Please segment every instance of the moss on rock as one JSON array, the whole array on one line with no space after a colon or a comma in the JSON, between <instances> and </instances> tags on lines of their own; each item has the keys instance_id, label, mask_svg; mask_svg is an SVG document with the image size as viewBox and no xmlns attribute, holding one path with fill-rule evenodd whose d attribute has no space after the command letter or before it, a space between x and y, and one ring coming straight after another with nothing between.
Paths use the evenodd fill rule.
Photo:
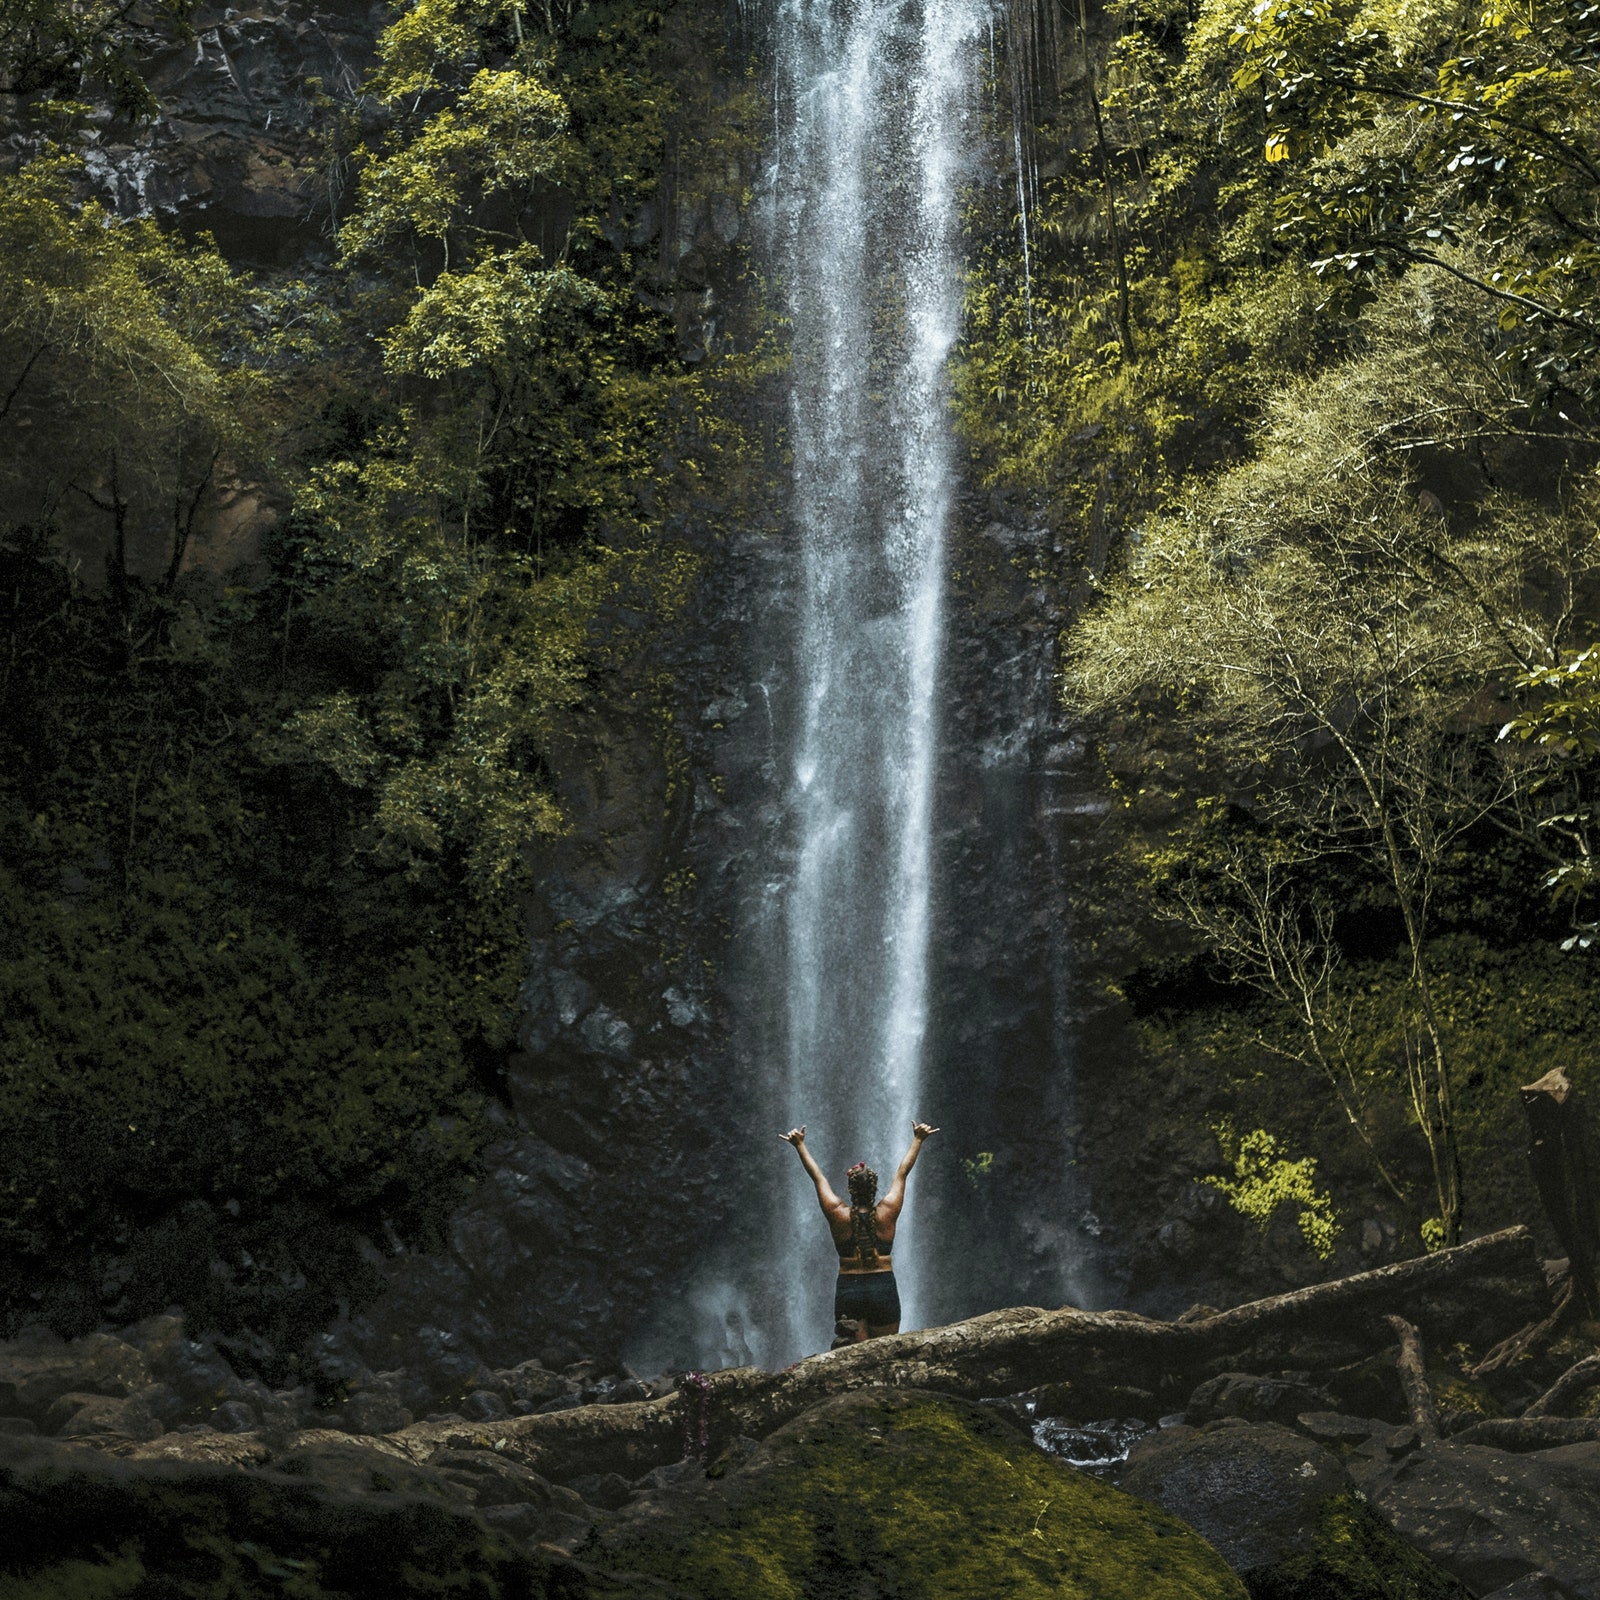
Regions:
<instances>
[{"instance_id":1,"label":"moss on rock","mask_svg":"<svg viewBox=\"0 0 1600 1600\"><path fill-rule=\"evenodd\" d=\"M1406 1545L1353 1493L1329 1497L1319 1518L1311 1552L1246 1574L1245 1580L1252 1600L1469 1600L1471 1591L1417 1551Z\"/></svg>"},{"instance_id":2,"label":"moss on rock","mask_svg":"<svg viewBox=\"0 0 1600 1600\"><path fill-rule=\"evenodd\" d=\"M1217 1552L1175 1517L1043 1455L1012 1423L977 1405L913 1391L868 1390L827 1400L776 1432L743 1464L718 1481L623 1517L585 1557L617 1569L651 1574L711 1600L945 1600L1061 1600L1244 1600L1245 1589Z\"/></svg>"}]
</instances>

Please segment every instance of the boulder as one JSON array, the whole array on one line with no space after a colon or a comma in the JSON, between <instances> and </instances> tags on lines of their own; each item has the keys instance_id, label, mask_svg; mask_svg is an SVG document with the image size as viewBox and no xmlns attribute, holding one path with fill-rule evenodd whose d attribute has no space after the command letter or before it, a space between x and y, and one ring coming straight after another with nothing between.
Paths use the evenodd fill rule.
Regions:
<instances>
[{"instance_id":1,"label":"boulder","mask_svg":"<svg viewBox=\"0 0 1600 1600\"><path fill-rule=\"evenodd\" d=\"M599 1525L582 1558L606 1571L644 1574L708 1600L770 1600L803 1593L883 1600L892 1595L1074 1597L1078 1600L1243 1600L1246 1590L1213 1549L1172 1517L1035 1450L1025 1434L995 1410L921 1391L873 1389L842 1395L808 1409L715 1477L698 1468L666 1469L616 1517Z\"/></svg>"},{"instance_id":2,"label":"boulder","mask_svg":"<svg viewBox=\"0 0 1600 1600\"><path fill-rule=\"evenodd\" d=\"M574 1385L560 1373L549 1371L538 1360L529 1360L514 1367L496 1372L494 1376L513 1401L527 1402L537 1406L573 1391Z\"/></svg>"},{"instance_id":3,"label":"boulder","mask_svg":"<svg viewBox=\"0 0 1600 1600\"><path fill-rule=\"evenodd\" d=\"M588 1505L608 1510L617 1510L626 1504L634 1492L633 1485L617 1472L582 1476L571 1480L567 1487L581 1497Z\"/></svg>"},{"instance_id":4,"label":"boulder","mask_svg":"<svg viewBox=\"0 0 1600 1600\"><path fill-rule=\"evenodd\" d=\"M28 1417L43 1425L50 1408L67 1394L95 1395L124 1398L151 1384L151 1374L138 1349L108 1334L92 1334L68 1343L41 1336L16 1340L0 1346L0 1412Z\"/></svg>"},{"instance_id":5,"label":"boulder","mask_svg":"<svg viewBox=\"0 0 1600 1600\"><path fill-rule=\"evenodd\" d=\"M527 1546L547 1545L566 1550L575 1549L586 1540L595 1521L595 1510L572 1488L553 1485L500 1452L445 1449L430 1458L427 1468L475 1507L489 1525Z\"/></svg>"},{"instance_id":6,"label":"boulder","mask_svg":"<svg viewBox=\"0 0 1600 1600\"><path fill-rule=\"evenodd\" d=\"M253 1407L241 1400L224 1401L224 1403L213 1410L208 1420L210 1427L220 1433L245 1433L257 1431L261 1421Z\"/></svg>"},{"instance_id":7,"label":"boulder","mask_svg":"<svg viewBox=\"0 0 1600 1600\"><path fill-rule=\"evenodd\" d=\"M464 1397L460 1405L460 1415L469 1422L486 1422L504 1419L510 1414L508 1406L497 1392L487 1389L474 1389Z\"/></svg>"},{"instance_id":8,"label":"boulder","mask_svg":"<svg viewBox=\"0 0 1600 1600\"><path fill-rule=\"evenodd\" d=\"M1547 1575L1535 1573L1495 1591L1482 1600L1566 1600L1563 1592Z\"/></svg>"},{"instance_id":9,"label":"boulder","mask_svg":"<svg viewBox=\"0 0 1600 1600\"><path fill-rule=\"evenodd\" d=\"M1342 1446L1358 1445L1375 1436L1390 1433L1392 1425L1379 1419L1352 1417L1338 1412L1316 1411L1301 1414L1295 1418L1295 1427L1312 1438L1329 1445Z\"/></svg>"},{"instance_id":10,"label":"boulder","mask_svg":"<svg viewBox=\"0 0 1600 1600\"><path fill-rule=\"evenodd\" d=\"M523 1465L497 1451L442 1448L431 1456L425 1466L466 1502L482 1507L507 1504L555 1505L564 1510L581 1510L580 1497L572 1490L558 1488Z\"/></svg>"},{"instance_id":11,"label":"boulder","mask_svg":"<svg viewBox=\"0 0 1600 1600\"><path fill-rule=\"evenodd\" d=\"M1125 1490L1150 1497L1203 1533L1244 1578L1254 1600L1471 1600L1457 1579L1405 1543L1362 1499L1331 1452L1274 1424L1251 1425L1230 1420L1202 1429L1171 1429L1135 1444L1120 1480Z\"/></svg>"},{"instance_id":12,"label":"boulder","mask_svg":"<svg viewBox=\"0 0 1600 1600\"><path fill-rule=\"evenodd\" d=\"M335 1434L303 1435L288 1450L271 1458L271 1465L278 1473L314 1484L320 1489L344 1495L391 1495L418 1496L432 1500L470 1503L470 1498L437 1474L393 1452Z\"/></svg>"},{"instance_id":13,"label":"boulder","mask_svg":"<svg viewBox=\"0 0 1600 1600\"><path fill-rule=\"evenodd\" d=\"M394 1394L382 1388L375 1387L357 1392L318 1419L322 1426L357 1435L382 1435L396 1432L410 1425L414 1418Z\"/></svg>"},{"instance_id":14,"label":"boulder","mask_svg":"<svg viewBox=\"0 0 1600 1600\"><path fill-rule=\"evenodd\" d=\"M1600 1600L1600 1441L1520 1454L1448 1440L1417 1451L1367 1477L1363 1486L1373 1510L1401 1536L1481 1595L1540 1578L1553 1583L1566 1600Z\"/></svg>"},{"instance_id":15,"label":"boulder","mask_svg":"<svg viewBox=\"0 0 1600 1600\"><path fill-rule=\"evenodd\" d=\"M122 1340L138 1352L150 1376L166 1384L180 1398L188 1413L197 1421L206 1418L217 1407L230 1400L250 1400L249 1386L241 1379L215 1345L207 1341L187 1338L181 1318L171 1313L151 1317L123 1331Z\"/></svg>"},{"instance_id":16,"label":"boulder","mask_svg":"<svg viewBox=\"0 0 1600 1600\"><path fill-rule=\"evenodd\" d=\"M1342 1464L1327 1448L1278 1425L1233 1423L1193 1431L1170 1429L1150 1435L1133 1447L1119 1481L1123 1490L1164 1508L1198 1531L1241 1573L1312 1553L1315 1530L1325 1501L1353 1487Z\"/></svg>"},{"instance_id":17,"label":"boulder","mask_svg":"<svg viewBox=\"0 0 1600 1600\"><path fill-rule=\"evenodd\" d=\"M166 1430L149 1405L139 1395L120 1398L104 1395L69 1393L58 1398L45 1416L44 1431L59 1437L83 1439L118 1438L144 1441L160 1437Z\"/></svg>"},{"instance_id":18,"label":"boulder","mask_svg":"<svg viewBox=\"0 0 1600 1600\"><path fill-rule=\"evenodd\" d=\"M1472 1600L1471 1592L1456 1578L1404 1543L1354 1494L1341 1494L1324 1501L1312 1530L1310 1549L1267 1567L1252 1568L1246 1580L1253 1600Z\"/></svg>"}]
</instances>

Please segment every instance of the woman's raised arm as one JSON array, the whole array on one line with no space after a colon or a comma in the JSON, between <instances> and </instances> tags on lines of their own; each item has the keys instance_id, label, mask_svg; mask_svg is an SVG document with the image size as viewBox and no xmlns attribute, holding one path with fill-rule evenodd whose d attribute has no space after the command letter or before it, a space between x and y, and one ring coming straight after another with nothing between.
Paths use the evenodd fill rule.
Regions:
<instances>
[{"instance_id":1,"label":"woman's raised arm","mask_svg":"<svg viewBox=\"0 0 1600 1600\"><path fill-rule=\"evenodd\" d=\"M815 1184L820 1205L825 1214L848 1211L848 1207L832 1189L820 1167L805 1145L806 1128L802 1125L778 1136L794 1147L805 1169Z\"/></svg>"},{"instance_id":2,"label":"woman's raised arm","mask_svg":"<svg viewBox=\"0 0 1600 1600\"><path fill-rule=\"evenodd\" d=\"M896 1218L903 1207L906 1179L914 1166L924 1141L941 1130L922 1122L916 1122L913 1127L912 1143L900 1163L890 1188L881 1203L887 1209L890 1220Z\"/></svg>"}]
</instances>

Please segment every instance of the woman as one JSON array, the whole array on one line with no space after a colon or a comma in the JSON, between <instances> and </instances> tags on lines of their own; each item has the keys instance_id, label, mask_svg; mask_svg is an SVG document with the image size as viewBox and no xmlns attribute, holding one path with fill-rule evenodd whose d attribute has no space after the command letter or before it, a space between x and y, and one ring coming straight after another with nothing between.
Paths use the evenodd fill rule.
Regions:
<instances>
[{"instance_id":1,"label":"woman","mask_svg":"<svg viewBox=\"0 0 1600 1600\"><path fill-rule=\"evenodd\" d=\"M926 1140L940 1130L920 1121L914 1124L912 1143L900 1163L891 1188L881 1201L876 1201L877 1174L859 1162L846 1173L850 1199L848 1205L835 1194L805 1143L804 1125L779 1136L793 1146L814 1183L840 1259L835 1298L835 1321L851 1320L858 1324L854 1342L899 1332L901 1309L890 1256L899 1216L903 1208L906 1180Z\"/></svg>"}]
</instances>

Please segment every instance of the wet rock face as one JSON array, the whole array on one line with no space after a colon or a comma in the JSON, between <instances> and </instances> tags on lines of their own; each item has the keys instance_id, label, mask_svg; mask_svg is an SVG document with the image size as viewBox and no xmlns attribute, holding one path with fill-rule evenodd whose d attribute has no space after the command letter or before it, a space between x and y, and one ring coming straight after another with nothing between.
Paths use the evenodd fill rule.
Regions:
<instances>
[{"instance_id":1,"label":"wet rock face","mask_svg":"<svg viewBox=\"0 0 1600 1600\"><path fill-rule=\"evenodd\" d=\"M88 152L88 174L106 202L124 216L155 214L213 232L225 254L238 263L259 266L291 266L325 235L338 194L330 190L319 131L321 101L352 101L373 57L374 42L388 18L385 6L353 0L292 1L244 8L205 5L193 15L194 43L171 48L149 63L148 79L162 106L154 123L135 129L104 122Z\"/></svg>"},{"instance_id":2,"label":"wet rock face","mask_svg":"<svg viewBox=\"0 0 1600 1600\"><path fill-rule=\"evenodd\" d=\"M1311 1551L1313 1531L1324 1500L1351 1487L1344 1467L1326 1448L1278 1425L1242 1423L1202 1432L1173 1427L1134 1447L1120 1482L1126 1491L1159 1504L1198 1530L1241 1573Z\"/></svg>"},{"instance_id":3,"label":"wet rock face","mask_svg":"<svg viewBox=\"0 0 1600 1600\"><path fill-rule=\"evenodd\" d=\"M1474 1594L1485 1595L1521 1584L1519 1595L1538 1596L1542 1585L1573 1600L1600 1600L1600 1443L1580 1443L1518 1456L1480 1446L1445 1442L1381 1467L1361 1480L1373 1509L1407 1541L1463 1581Z\"/></svg>"}]
</instances>

